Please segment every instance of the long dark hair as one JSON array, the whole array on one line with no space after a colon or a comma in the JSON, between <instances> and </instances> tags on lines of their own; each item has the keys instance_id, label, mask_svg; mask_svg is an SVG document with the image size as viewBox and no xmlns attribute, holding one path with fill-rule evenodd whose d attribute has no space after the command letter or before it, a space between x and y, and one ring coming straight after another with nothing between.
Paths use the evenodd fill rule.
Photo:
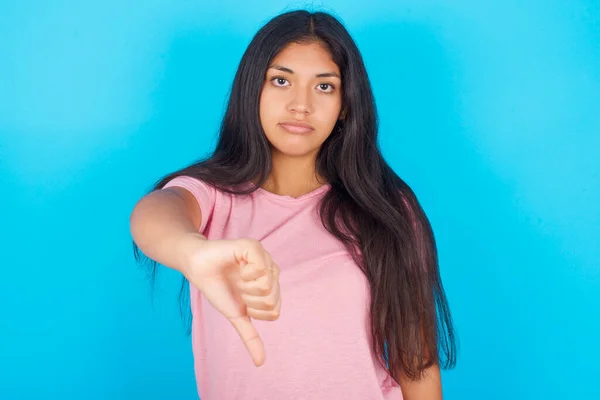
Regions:
<instances>
[{"instance_id":1,"label":"long dark hair","mask_svg":"<svg viewBox=\"0 0 600 400\"><path fill-rule=\"evenodd\" d=\"M438 269L436 245L430 223L411 189L387 164L380 153L377 140L378 122L376 108L368 76L359 50L344 26L330 14L299 10L285 13L274 18L259 30L244 53L236 73L214 153L209 157L166 176L157 183L153 190L159 190L174 177L184 175L198 178L222 191L239 195L249 194L266 181L272 168L270 148L259 119L259 100L269 62L288 44L317 42L325 46L341 71L343 86L343 109L346 116L338 122L318 153L316 164L317 171L331 186L320 205L321 221L328 231L345 244L369 282L372 345L382 364L398 383L402 374L417 380L426 368L436 364L444 368L454 367L456 360L456 345L450 312ZM136 259L141 262L144 257L134 244ZM156 271L156 264L150 260L151 277ZM182 289L188 287L184 279Z\"/></svg>"}]
</instances>

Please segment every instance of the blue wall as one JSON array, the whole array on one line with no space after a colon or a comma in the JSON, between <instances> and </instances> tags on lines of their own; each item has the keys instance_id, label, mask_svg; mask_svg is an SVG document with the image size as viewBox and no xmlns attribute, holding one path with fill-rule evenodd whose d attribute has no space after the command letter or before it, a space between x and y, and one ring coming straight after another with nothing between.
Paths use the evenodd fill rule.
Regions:
<instances>
[{"instance_id":1,"label":"blue wall","mask_svg":"<svg viewBox=\"0 0 600 400\"><path fill-rule=\"evenodd\" d=\"M283 1L242 2L238 1L27 1L0 1L0 244L1 248L0 311L0 399L194 399L196 394L190 349L177 309L178 276L163 268L154 304L144 275L132 261L128 220L133 205L158 177L205 154L211 148L235 68L252 35L269 18L291 6ZM600 398L597 384L600 325L600 1L536 1L416 0L372 2L342 0L312 3L340 14L363 51L380 110L382 147L393 166L415 189L432 221L438 240L442 273L460 338L460 357L457 369L443 374L445 399L561 399Z\"/></svg>"}]
</instances>

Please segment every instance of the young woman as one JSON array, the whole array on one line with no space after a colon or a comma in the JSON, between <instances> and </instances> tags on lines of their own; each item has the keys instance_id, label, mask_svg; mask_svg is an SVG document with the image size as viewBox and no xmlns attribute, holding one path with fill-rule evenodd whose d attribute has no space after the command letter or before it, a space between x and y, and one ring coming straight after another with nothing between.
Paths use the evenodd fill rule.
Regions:
<instances>
[{"instance_id":1,"label":"young woman","mask_svg":"<svg viewBox=\"0 0 600 400\"><path fill-rule=\"evenodd\" d=\"M431 227L413 192L384 161L377 145L377 115L371 88L359 49L341 23L329 14L294 11L277 16L258 31L244 54L236 74L213 156L170 174L158 182L154 190L140 200L131 214L131 229L138 257L142 253L155 263L179 270L190 284L193 348L198 389L202 400L257 399L389 399L426 400L441 399L440 367L452 367L455 362L455 344L450 314L438 270L435 245Z\"/></svg>"}]
</instances>

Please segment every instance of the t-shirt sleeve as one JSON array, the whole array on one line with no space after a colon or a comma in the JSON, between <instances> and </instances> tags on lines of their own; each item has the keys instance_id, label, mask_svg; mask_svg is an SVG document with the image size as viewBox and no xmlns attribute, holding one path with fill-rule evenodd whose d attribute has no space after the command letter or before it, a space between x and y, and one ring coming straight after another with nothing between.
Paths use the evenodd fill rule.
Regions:
<instances>
[{"instance_id":1,"label":"t-shirt sleeve","mask_svg":"<svg viewBox=\"0 0 600 400\"><path fill-rule=\"evenodd\" d=\"M206 227L208 222L212 217L216 200L216 189L213 187L198 179L188 176L179 176L174 178L164 185L163 189L171 187L179 187L187 190L194 195L201 211L202 219L199 231L200 233L204 233Z\"/></svg>"}]
</instances>

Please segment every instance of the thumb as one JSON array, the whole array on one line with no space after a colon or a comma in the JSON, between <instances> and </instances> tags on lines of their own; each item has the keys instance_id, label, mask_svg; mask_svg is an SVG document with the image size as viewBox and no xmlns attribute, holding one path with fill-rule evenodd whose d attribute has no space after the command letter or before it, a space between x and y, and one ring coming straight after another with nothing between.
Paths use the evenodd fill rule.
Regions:
<instances>
[{"instance_id":1,"label":"thumb","mask_svg":"<svg viewBox=\"0 0 600 400\"><path fill-rule=\"evenodd\" d=\"M238 317L228 318L240 336L246 347L254 363L257 367L263 365L265 358L265 352L264 345L256 329L248 316L242 316Z\"/></svg>"}]
</instances>

